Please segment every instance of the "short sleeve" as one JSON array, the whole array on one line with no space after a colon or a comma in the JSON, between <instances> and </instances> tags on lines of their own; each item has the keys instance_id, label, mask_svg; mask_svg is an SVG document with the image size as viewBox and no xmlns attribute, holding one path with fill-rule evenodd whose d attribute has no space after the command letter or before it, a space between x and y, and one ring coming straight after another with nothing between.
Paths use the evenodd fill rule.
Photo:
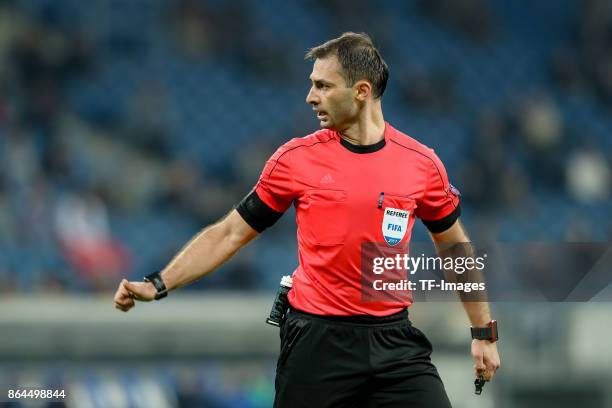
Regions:
<instances>
[{"instance_id":1,"label":"short sleeve","mask_svg":"<svg viewBox=\"0 0 612 408\"><path fill-rule=\"evenodd\" d=\"M281 147L274 153L266 163L259 179L254 189L259 198L268 206L275 211L282 213L286 211L293 201L295 197L293 178L290 163L289 151L285 147Z\"/></svg>"},{"instance_id":2,"label":"short sleeve","mask_svg":"<svg viewBox=\"0 0 612 408\"><path fill-rule=\"evenodd\" d=\"M442 232L450 227L461 214L459 198L460 194L458 190L450 184L445 168L439 158L432 152L428 165L427 185L422 196L417 202L417 207L414 215L420 218L430 231L435 233Z\"/></svg>"}]
</instances>

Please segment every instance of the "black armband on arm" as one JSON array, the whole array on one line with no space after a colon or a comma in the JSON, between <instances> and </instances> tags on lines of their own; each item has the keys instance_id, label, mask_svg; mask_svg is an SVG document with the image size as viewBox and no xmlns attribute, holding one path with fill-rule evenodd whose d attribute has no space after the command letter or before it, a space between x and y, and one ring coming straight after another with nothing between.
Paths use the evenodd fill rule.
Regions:
<instances>
[{"instance_id":1,"label":"black armband on arm","mask_svg":"<svg viewBox=\"0 0 612 408\"><path fill-rule=\"evenodd\" d=\"M455 209L455 210L445 217L439 220L430 221L426 220L422 220L423 223L428 229L431 233L440 233L445 231L451 227L459 217L461 214L461 208L459 204Z\"/></svg>"},{"instance_id":2,"label":"black armband on arm","mask_svg":"<svg viewBox=\"0 0 612 408\"><path fill-rule=\"evenodd\" d=\"M277 212L271 208L261 200L253 189L236 207L237 211L245 221L250 226L258 232L261 233L267 228L273 225L284 214L281 212Z\"/></svg>"}]
</instances>

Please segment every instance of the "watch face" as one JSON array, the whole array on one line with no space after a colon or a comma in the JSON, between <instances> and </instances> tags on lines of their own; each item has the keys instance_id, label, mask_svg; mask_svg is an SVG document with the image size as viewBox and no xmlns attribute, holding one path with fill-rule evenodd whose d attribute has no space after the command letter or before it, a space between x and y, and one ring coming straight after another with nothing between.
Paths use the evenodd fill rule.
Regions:
<instances>
[{"instance_id":1,"label":"watch face","mask_svg":"<svg viewBox=\"0 0 612 408\"><path fill-rule=\"evenodd\" d=\"M491 320L491 333L492 341L496 341L499 339L498 334L498 328L497 321L493 320L492 322Z\"/></svg>"}]
</instances>

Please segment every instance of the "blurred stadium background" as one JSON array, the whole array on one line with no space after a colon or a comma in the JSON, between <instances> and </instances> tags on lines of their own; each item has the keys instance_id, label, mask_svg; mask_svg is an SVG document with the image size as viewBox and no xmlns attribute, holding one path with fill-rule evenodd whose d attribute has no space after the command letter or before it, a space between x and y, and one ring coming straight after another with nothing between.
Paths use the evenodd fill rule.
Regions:
<instances>
[{"instance_id":1,"label":"blurred stadium background","mask_svg":"<svg viewBox=\"0 0 612 408\"><path fill-rule=\"evenodd\" d=\"M141 305L125 316L112 309L112 292L122 276L135 280L161 267L196 231L222 216L252 188L267 157L285 140L314 131L318 125L305 101L311 64L303 61L304 51L344 31L366 31L374 38L392 71L383 106L387 121L436 150L463 196L464 221L474 241L609 242L612 235L612 3L608 0L509 1L463 0L382 1L352 0L255 1L185 0L0 0L0 386L66 389L68 407L271 407L278 331L263 323L280 276L293 270L297 261L293 215L289 214L215 274L155 304ZM494 315L500 320L502 369L480 397L474 396L466 317L457 303L417 304L411 310L412 320L430 336L435 348L434 357L455 407L612 407L612 308L610 302L550 303L493 303ZM5 407L54 406L23 400ZM413 240L427 241L425 229L417 224Z\"/></svg>"}]
</instances>

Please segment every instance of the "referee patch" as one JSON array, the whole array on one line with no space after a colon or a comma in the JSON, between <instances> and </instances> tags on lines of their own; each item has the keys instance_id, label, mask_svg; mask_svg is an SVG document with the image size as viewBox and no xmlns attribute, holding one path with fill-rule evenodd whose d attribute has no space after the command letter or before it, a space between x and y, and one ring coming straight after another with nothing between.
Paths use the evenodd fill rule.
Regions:
<instances>
[{"instance_id":1,"label":"referee patch","mask_svg":"<svg viewBox=\"0 0 612 408\"><path fill-rule=\"evenodd\" d=\"M384 215L382 223L382 230L383 236L387 244L391 246L394 246L402 241L407 230L410 211L387 207L384 209Z\"/></svg>"}]
</instances>

